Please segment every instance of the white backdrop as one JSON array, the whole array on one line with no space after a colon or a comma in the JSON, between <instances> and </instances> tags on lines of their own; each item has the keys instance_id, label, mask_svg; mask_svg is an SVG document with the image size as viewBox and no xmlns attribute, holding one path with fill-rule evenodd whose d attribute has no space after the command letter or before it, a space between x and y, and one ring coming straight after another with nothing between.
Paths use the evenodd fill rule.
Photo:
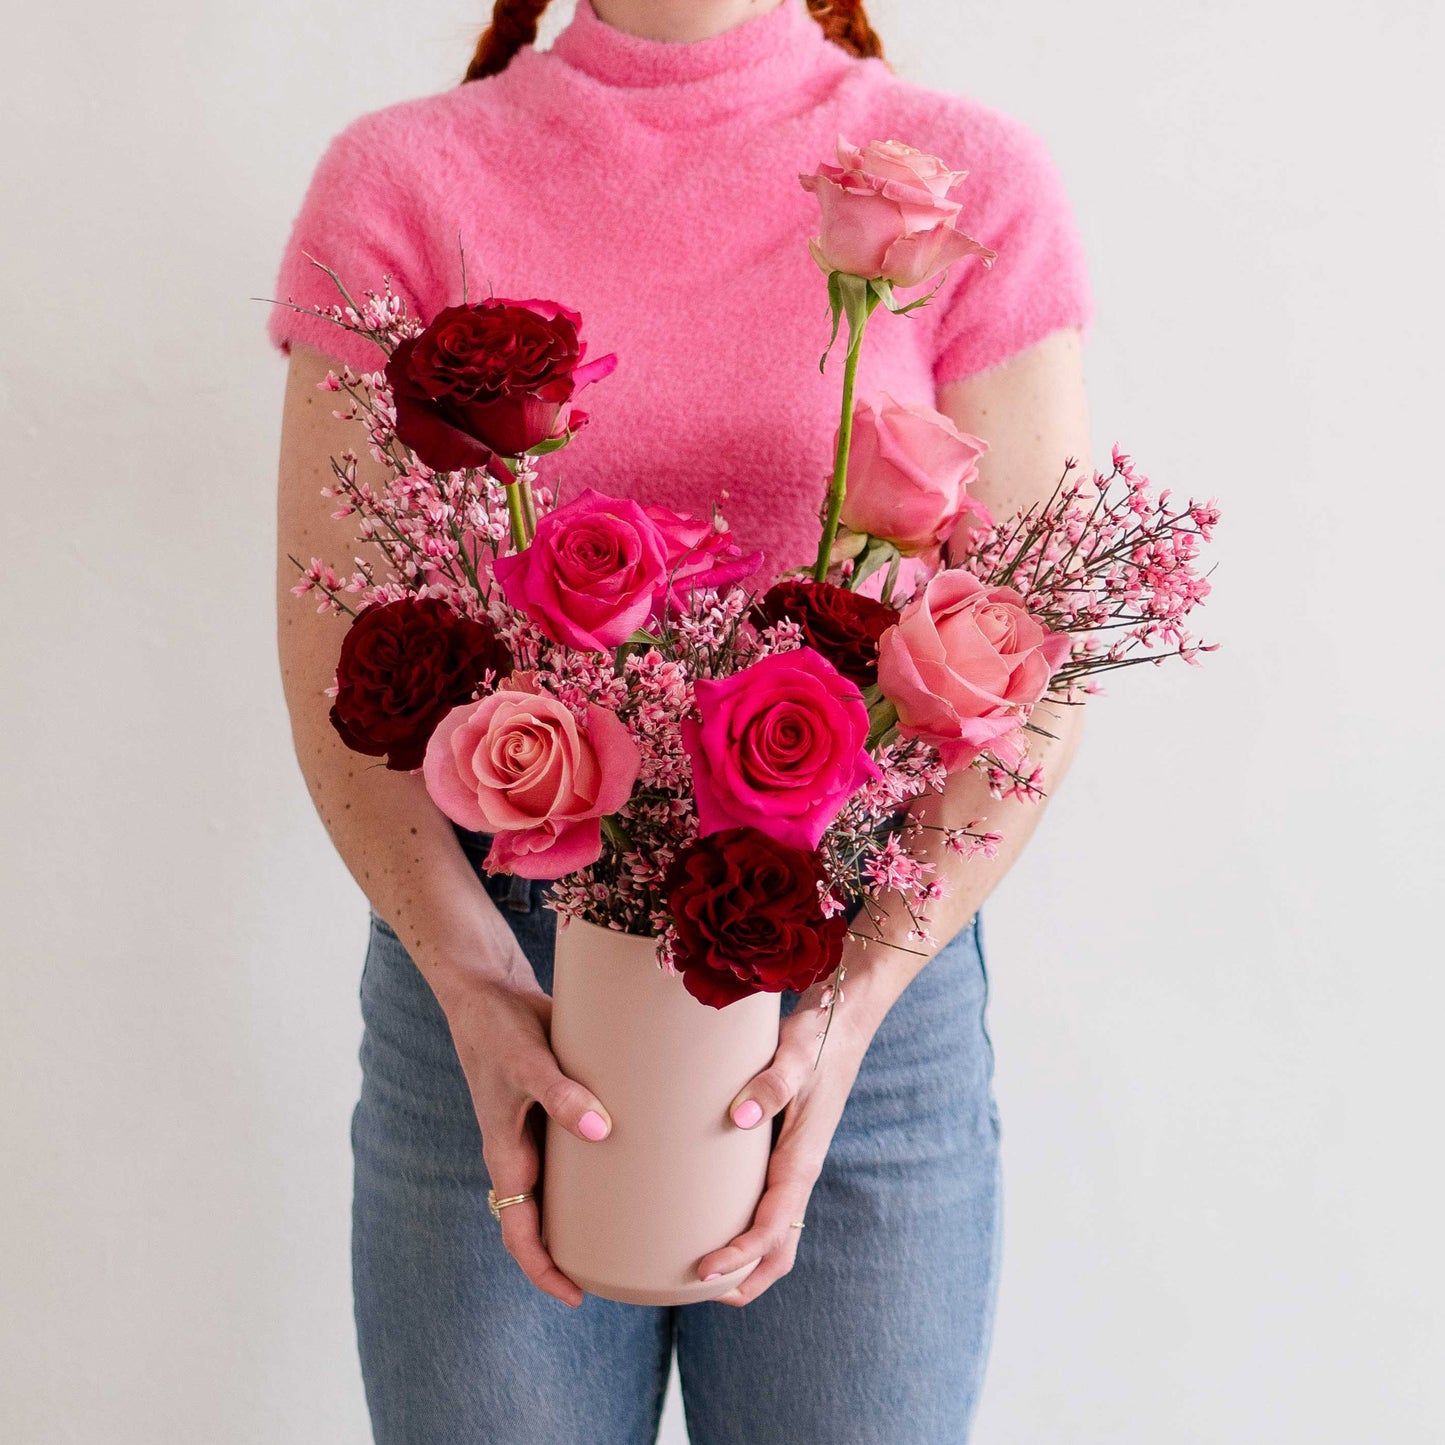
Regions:
<instances>
[{"instance_id":1,"label":"white backdrop","mask_svg":"<svg viewBox=\"0 0 1445 1445\"><path fill-rule=\"evenodd\" d=\"M1226 645L1203 673L1161 672L1099 704L1079 763L1036 842L987 912L1007 1175L1006 1273L979 1445L1278 1445L1428 1445L1445 1419L1438 1101L1442 985L1437 927L1440 681L1432 606L1439 574L1442 156L1435 77L1445 57L1439 8L1426 0L990 5L876 0L874 19L903 75L976 94L1027 119L1051 141L1085 231L1100 312L1088 362L1100 456L1117 436L1157 479L1225 502L1209 630ZM291 758L272 651L271 506L283 364L265 348L260 304L307 176L326 139L354 114L454 80L481 17L466 0L133 6L54 0L11 18L4 110L4 659L4 965L0 988L0 1438L15 1445L338 1445L367 1438L349 1317L347 1120L355 1089L363 905L312 815Z\"/></svg>"}]
</instances>

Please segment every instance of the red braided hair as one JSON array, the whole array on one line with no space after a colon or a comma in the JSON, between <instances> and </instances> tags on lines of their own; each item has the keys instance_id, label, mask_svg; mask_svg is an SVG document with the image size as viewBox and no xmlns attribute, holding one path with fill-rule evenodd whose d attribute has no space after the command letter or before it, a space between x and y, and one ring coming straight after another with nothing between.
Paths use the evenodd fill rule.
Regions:
<instances>
[{"instance_id":1,"label":"red braided hair","mask_svg":"<svg viewBox=\"0 0 1445 1445\"><path fill-rule=\"evenodd\" d=\"M860 0L806 0L811 15L822 27L827 38L859 58L883 58L882 42L873 29Z\"/></svg>"},{"instance_id":2,"label":"red braided hair","mask_svg":"<svg viewBox=\"0 0 1445 1445\"><path fill-rule=\"evenodd\" d=\"M491 22L482 34L463 81L476 80L504 70L518 49L535 42L539 20L549 0L495 0ZM861 0L805 0L810 14L819 23L828 39L857 57L883 57L882 44L867 18Z\"/></svg>"}]
</instances>

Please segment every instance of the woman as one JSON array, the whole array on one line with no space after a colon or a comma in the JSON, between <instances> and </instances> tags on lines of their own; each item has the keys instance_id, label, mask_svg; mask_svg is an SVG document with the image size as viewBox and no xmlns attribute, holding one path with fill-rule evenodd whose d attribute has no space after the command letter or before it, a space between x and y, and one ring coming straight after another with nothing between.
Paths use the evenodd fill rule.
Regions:
<instances>
[{"instance_id":1,"label":"woman","mask_svg":"<svg viewBox=\"0 0 1445 1445\"><path fill-rule=\"evenodd\" d=\"M977 910L1039 819L1036 805L992 802L975 773L956 775L933 815L958 824L984 816L1007 840L997 860L940 858L953 892L933 923L941 944L928 962L912 948L849 947L847 995L815 1071L819 992L786 997L778 1056L734 1101L736 1126L778 1129L767 1190L750 1230L699 1263L703 1275L761 1261L724 1302L655 1310L587 1298L547 1258L531 1198L489 1217L485 1194L526 1195L539 1177L535 1105L583 1139L606 1137L607 1103L563 1075L546 1045L554 916L543 908L544 885L483 874L476 839L458 834L428 799L419 778L366 765L328 727L326 697L340 640L337 623L293 602L291 556L349 556L351 533L320 496L331 456L358 444L316 386L337 359L373 370L380 354L315 318L277 307L270 334L291 356L280 470L280 644L298 754L320 816L374 909L362 989L364 1086L355 1117L354 1277L360 1356L378 1442L639 1442L653 1439L674 1347L694 1445L961 1441L966 1438L987 1351L998 1257L997 1137ZM277 296L328 305L335 291L307 256L334 267L353 290L376 287L384 274L422 317L460 299L463 252L473 293L551 297L581 311L593 354L616 351L622 363L589 400L589 428L548 466L552 479L701 513L720 500L742 546L764 550L766 577L810 560L836 412L839 361L818 373L828 314L822 277L806 250L817 209L796 178L832 156L836 140L898 139L972 172L961 193L964 229L1000 254L993 268L960 262L930 304L902 319L878 314L864 345L857 392L931 403L990 445L976 492L999 515L1048 492L1067 457L1089 454L1079 344L1090 306L1078 240L1051 161L1027 129L978 103L898 80L858 5L807 0L584 0L549 52L530 45L544 0L500 0L465 85L356 120L323 156L290 239ZM1056 785L1074 748L1076 708L1039 759ZM888 921L889 938L905 944L908 919Z\"/></svg>"}]
</instances>

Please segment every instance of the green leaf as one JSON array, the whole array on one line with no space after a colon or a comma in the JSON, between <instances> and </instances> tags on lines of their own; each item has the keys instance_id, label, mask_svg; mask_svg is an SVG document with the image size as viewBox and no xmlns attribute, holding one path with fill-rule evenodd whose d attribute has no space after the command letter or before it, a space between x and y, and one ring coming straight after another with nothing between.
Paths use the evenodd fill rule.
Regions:
<instances>
[{"instance_id":1,"label":"green leaf","mask_svg":"<svg viewBox=\"0 0 1445 1445\"><path fill-rule=\"evenodd\" d=\"M820 358L819 369L824 372L827 359L836 341L842 317L848 317L850 349L858 344L863 326L880 299L874 288L877 282L848 273L833 270L828 276L828 291L832 324L828 346Z\"/></svg>"},{"instance_id":2,"label":"green leaf","mask_svg":"<svg viewBox=\"0 0 1445 1445\"><path fill-rule=\"evenodd\" d=\"M545 440L528 449L525 454L531 456L541 456L559 449L569 442L573 434L569 429L563 436Z\"/></svg>"},{"instance_id":3,"label":"green leaf","mask_svg":"<svg viewBox=\"0 0 1445 1445\"><path fill-rule=\"evenodd\" d=\"M928 303L937 293L943 283L944 277L940 276L939 280L928 293L909 302L900 304L893 294L891 286L887 281L873 283L875 288L875 293L890 312L896 315L904 315ZM880 286L887 290L878 290Z\"/></svg>"},{"instance_id":4,"label":"green leaf","mask_svg":"<svg viewBox=\"0 0 1445 1445\"><path fill-rule=\"evenodd\" d=\"M819 364L820 372L825 371L826 360L836 341L843 312L843 305L840 284L841 272L834 271L829 273L827 284L831 316L831 328L829 342L820 358Z\"/></svg>"},{"instance_id":5,"label":"green leaf","mask_svg":"<svg viewBox=\"0 0 1445 1445\"><path fill-rule=\"evenodd\" d=\"M888 570L880 592L880 599L885 606L894 607L894 592L897 582L900 569L901 557L895 557L889 564Z\"/></svg>"},{"instance_id":6,"label":"green leaf","mask_svg":"<svg viewBox=\"0 0 1445 1445\"><path fill-rule=\"evenodd\" d=\"M869 576L883 566L895 562L901 556L896 547L891 543L870 537L868 546L859 559L849 580L849 590L856 591Z\"/></svg>"},{"instance_id":7,"label":"green leaf","mask_svg":"<svg viewBox=\"0 0 1445 1445\"><path fill-rule=\"evenodd\" d=\"M876 304L873 299L872 282L868 279L848 273L834 273L839 279L839 289L843 308L848 318L851 332L859 327Z\"/></svg>"},{"instance_id":8,"label":"green leaf","mask_svg":"<svg viewBox=\"0 0 1445 1445\"><path fill-rule=\"evenodd\" d=\"M898 720L897 708L889 701L883 698L877 706L869 709L870 725L866 746L870 749L883 745L896 731Z\"/></svg>"}]
</instances>

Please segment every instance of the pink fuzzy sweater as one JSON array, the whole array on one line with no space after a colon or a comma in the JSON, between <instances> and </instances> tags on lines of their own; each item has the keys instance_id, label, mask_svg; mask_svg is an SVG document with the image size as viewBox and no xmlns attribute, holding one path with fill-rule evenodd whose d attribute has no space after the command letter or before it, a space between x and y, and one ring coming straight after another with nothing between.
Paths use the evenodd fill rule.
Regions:
<instances>
[{"instance_id":1,"label":"pink fuzzy sweater","mask_svg":"<svg viewBox=\"0 0 1445 1445\"><path fill-rule=\"evenodd\" d=\"M989 270L971 258L954 266L934 301L902 318L876 312L864 340L857 394L935 403L935 387L993 366L1060 327L1087 327L1092 312L1082 251L1056 170L1038 138L1020 123L973 100L900 81L879 60L858 60L827 40L800 0L790 0L714 38L683 44L642 39L608 26L584 0L550 50L522 49L502 74L364 115L335 138L320 161L291 234L273 296L306 305L331 304L337 293L304 252L333 267L354 293L379 286L383 274L423 319L461 298L459 243L466 253L470 294L553 298L581 312L590 356L617 352L619 368L581 398L591 420L570 446L542 463L544 477L572 495L585 486L704 515L720 499L740 543L765 550L771 573L811 560L838 412L843 354L837 347L823 376L816 365L829 330L825 278L807 252L819 211L797 176L835 158L835 140L899 139L971 172L960 188L961 228L1000 254ZM282 350L299 340L366 371L376 368L381 353L327 323L273 307L268 334Z\"/></svg>"}]
</instances>

